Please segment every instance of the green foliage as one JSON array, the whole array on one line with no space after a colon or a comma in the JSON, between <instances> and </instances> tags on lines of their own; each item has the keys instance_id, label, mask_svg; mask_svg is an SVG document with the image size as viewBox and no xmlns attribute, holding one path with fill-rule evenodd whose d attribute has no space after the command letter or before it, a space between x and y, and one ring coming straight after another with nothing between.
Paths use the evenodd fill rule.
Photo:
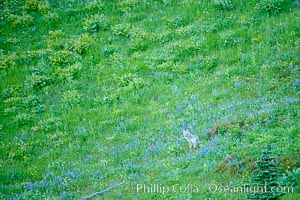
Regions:
<instances>
[{"instance_id":1,"label":"green foliage","mask_svg":"<svg viewBox=\"0 0 300 200\"><path fill-rule=\"evenodd\" d=\"M184 22L182 17L180 16L175 16L177 17L169 18L167 21L169 26L173 28L177 28L183 25L183 21Z\"/></svg>"},{"instance_id":2,"label":"green foliage","mask_svg":"<svg viewBox=\"0 0 300 200\"><path fill-rule=\"evenodd\" d=\"M186 73L188 69L186 65L178 63L175 63L171 61L166 61L168 62L163 62L163 63L158 65L157 68L157 70L162 71L166 71L178 73Z\"/></svg>"},{"instance_id":3,"label":"green foliage","mask_svg":"<svg viewBox=\"0 0 300 200\"><path fill-rule=\"evenodd\" d=\"M68 63L72 63L74 61L78 59L78 56L73 54L73 52L68 50L60 50L58 51L51 51L51 54L49 55L49 59L52 65L64 65Z\"/></svg>"},{"instance_id":4,"label":"green foliage","mask_svg":"<svg viewBox=\"0 0 300 200\"><path fill-rule=\"evenodd\" d=\"M136 0L123 0L118 3L119 7L120 5L120 10L125 13L128 12L130 12L138 8L142 7L145 2L146 1Z\"/></svg>"},{"instance_id":5,"label":"green foliage","mask_svg":"<svg viewBox=\"0 0 300 200\"><path fill-rule=\"evenodd\" d=\"M218 59L216 57L212 56L208 56L206 57L205 57L201 59L204 70L209 71L210 71L217 67L218 63Z\"/></svg>"},{"instance_id":6,"label":"green foliage","mask_svg":"<svg viewBox=\"0 0 300 200\"><path fill-rule=\"evenodd\" d=\"M49 8L49 4L47 0L46 1L34 0L26 0L26 1L23 7L22 8L27 11L37 11L35 12L39 11L43 12L48 10Z\"/></svg>"},{"instance_id":7,"label":"green foliage","mask_svg":"<svg viewBox=\"0 0 300 200\"><path fill-rule=\"evenodd\" d=\"M135 51L143 51L147 49L149 47L150 43L150 37L147 33L143 32L135 31L132 35L132 40L131 38L129 49L134 52Z\"/></svg>"},{"instance_id":8,"label":"green foliage","mask_svg":"<svg viewBox=\"0 0 300 200\"><path fill-rule=\"evenodd\" d=\"M281 184L288 186L294 189L296 191L294 192L300 191L300 168L298 168L288 172L286 176L281 180L282 183Z\"/></svg>"},{"instance_id":9,"label":"green foliage","mask_svg":"<svg viewBox=\"0 0 300 200\"><path fill-rule=\"evenodd\" d=\"M27 27L33 25L34 21L34 19L31 15L24 13L21 14L23 15L10 14L7 19L7 20L12 26L17 27Z\"/></svg>"},{"instance_id":10,"label":"green foliage","mask_svg":"<svg viewBox=\"0 0 300 200\"><path fill-rule=\"evenodd\" d=\"M78 90L72 89L74 90L69 90L65 91L62 95L62 102L63 102L65 107L69 107L78 106L81 101L82 97L82 94L79 93Z\"/></svg>"},{"instance_id":11,"label":"green foliage","mask_svg":"<svg viewBox=\"0 0 300 200\"><path fill-rule=\"evenodd\" d=\"M282 8L283 10L284 0L264 0L257 3L256 8L257 9L268 14L272 14L281 12Z\"/></svg>"},{"instance_id":12,"label":"green foliage","mask_svg":"<svg viewBox=\"0 0 300 200\"><path fill-rule=\"evenodd\" d=\"M4 110L4 114L8 116L12 116L15 122L22 125L30 123L33 119L36 114L38 114L42 113L45 109L38 97L34 95L27 95L29 96L19 97L13 97L8 98L4 101L6 109Z\"/></svg>"},{"instance_id":13,"label":"green foliage","mask_svg":"<svg viewBox=\"0 0 300 200\"><path fill-rule=\"evenodd\" d=\"M237 34L233 31L227 31L220 33L220 41L222 46L227 47L229 46L230 47L238 44L239 40L239 38Z\"/></svg>"},{"instance_id":14,"label":"green foliage","mask_svg":"<svg viewBox=\"0 0 300 200\"><path fill-rule=\"evenodd\" d=\"M115 81L118 86L122 88L126 91L127 90L129 91L142 89L148 85L147 81L146 81L142 78L137 76L136 74L129 73L124 75L120 77L115 77Z\"/></svg>"},{"instance_id":15,"label":"green foliage","mask_svg":"<svg viewBox=\"0 0 300 200\"><path fill-rule=\"evenodd\" d=\"M37 126L32 128L35 131L40 131L45 133L49 133L53 134L53 133L58 131L62 129L63 125L60 118L56 117L49 117L51 118L42 119L39 121ZM55 137L54 135L53 137Z\"/></svg>"},{"instance_id":16,"label":"green foliage","mask_svg":"<svg viewBox=\"0 0 300 200\"><path fill-rule=\"evenodd\" d=\"M209 184L232 186L239 185L254 174L261 179L264 173L253 166L254 160L266 146L271 146L274 152L283 155L275 159L286 174L277 181L281 184L294 187L294 193L287 193L284 197L288 199L300 199L299 180L299 92L300 87L299 70L299 28L300 15L298 3L290 1L241 1L157 0L153 1L139 0L119 0L115 1L97 0L48 1L26 0L0 0L0 81L0 199L78 199L111 186L115 183L124 180L126 184L100 196L105 199L244 199L245 193L212 192L207 188ZM158 192L136 192L135 186L142 183L163 185L188 185L199 186L200 192L170 192L163 195ZM199 148L190 150L182 135L182 129L188 129L200 138ZM274 169L269 159L269 172Z\"/></svg>"},{"instance_id":17,"label":"green foliage","mask_svg":"<svg viewBox=\"0 0 300 200\"><path fill-rule=\"evenodd\" d=\"M114 46L110 45L106 45L106 46L101 47L101 49L105 57L107 57L111 55L120 51L120 49Z\"/></svg>"},{"instance_id":18,"label":"green foliage","mask_svg":"<svg viewBox=\"0 0 300 200\"><path fill-rule=\"evenodd\" d=\"M232 0L214 0L214 5L217 9L222 10L230 10L234 8L234 5Z\"/></svg>"},{"instance_id":19,"label":"green foliage","mask_svg":"<svg viewBox=\"0 0 300 200\"><path fill-rule=\"evenodd\" d=\"M257 168L257 172L253 175L253 180L256 185L254 186L258 187L265 188L265 191L258 191L257 193L253 194L247 196L247 199L256 199L275 200L284 195L284 193L273 189L271 188L275 187L275 188L280 186L278 181L279 181L280 176L282 176L281 172L279 171L278 164L273 157L270 156L271 152L268 150L263 152L263 154L256 163Z\"/></svg>"},{"instance_id":20,"label":"green foliage","mask_svg":"<svg viewBox=\"0 0 300 200\"><path fill-rule=\"evenodd\" d=\"M115 93L111 88L107 87L105 87L104 89L103 87L104 95L102 96L97 96L95 99L95 101L99 103L103 103L112 104L118 102L119 98L119 94Z\"/></svg>"},{"instance_id":21,"label":"green foliage","mask_svg":"<svg viewBox=\"0 0 300 200\"><path fill-rule=\"evenodd\" d=\"M132 28L130 24L126 23L122 24L117 24L112 26L111 29L113 34L119 36L129 37L131 33Z\"/></svg>"},{"instance_id":22,"label":"green foliage","mask_svg":"<svg viewBox=\"0 0 300 200\"><path fill-rule=\"evenodd\" d=\"M83 34L78 37L73 39L68 43L67 48L68 49L77 53L82 54L93 41L92 37L87 34Z\"/></svg>"},{"instance_id":23,"label":"green foliage","mask_svg":"<svg viewBox=\"0 0 300 200\"><path fill-rule=\"evenodd\" d=\"M22 140L18 140L15 144L14 149L11 149L8 156L8 160L11 162L22 161L27 161L28 159L28 154L30 151L32 147L30 147L30 143L27 142Z\"/></svg>"},{"instance_id":24,"label":"green foliage","mask_svg":"<svg viewBox=\"0 0 300 200\"><path fill-rule=\"evenodd\" d=\"M104 9L104 5L103 2L102 2L98 0L96 0L88 2L87 6L85 8L90 11L93 11L98 12L103 10Z\"/></svg>"},{"instance_id":25,"label":"green foliage","mask_svg":"<svg viewBox=\"0 0 300 200\"><path fill-rule=\"evenodd\" d=\"M96 14L94 15L88 16L83 22L83 29L86 31L93 32L97 32L101 30L108 30L109 28L109 22L107 18L104 14Z\"/></svg>"},{"instance_id":26,"label":"green foliage","mask_svg":"<svg viewBox=\"0 0 300 200\"><path fill-rule=\"evenodd\" d=\"M68 83L72 82L77 78L79 77L82 67L81 63L74 63L76 64L64 66L56 68L54 71L54 73L56 77L59 82Z\"/></svg>"},{"instance_id":27,"label":"green foliage","mask_svg":"<svg viewBox=\"0 0 300 200\"><path fill-rule=\"evenodd\" d=\"M26 81L25 82L25 87L28 89L40 89L45 87L51 85L52 81L53 82L52 78L46 75L43 75L35 74L31 76L28 76Z\"/></svg>"},{"instance_id":28,"label":"green foliage","mask_svg":"<svg viewBox=\"0 0 300 200\"><path fill-rule=\"evenodd\" d=\"M60 16L56 13L49 11L47 12L43 12L43 16L48 23L51 22L58 22L60 18Z\"/></svg>"},{"instance_id":29,"label":"green foliage","mask_svg":"<svg viewBox=\"0 0 300 200\"><path fill-rule=\"evenodd\" d=\"M17 57L15 54L11 54L5 55L1 50L0 55L0 69L8 69L14 67L16 65L16 61Z\"/></svg>"},{"instance_id":30,"label":"green foliage","mask_svg":"<svg viewBox=\"0 0 300 200\"><path fill-rule=\"evenodd\" d=\"M49 31L49 35L48 38L52 41L54 41L65 37L66 35L66 34L64 31L60 30L56 30L54 31Z\"/></svg>"}]
</instances>

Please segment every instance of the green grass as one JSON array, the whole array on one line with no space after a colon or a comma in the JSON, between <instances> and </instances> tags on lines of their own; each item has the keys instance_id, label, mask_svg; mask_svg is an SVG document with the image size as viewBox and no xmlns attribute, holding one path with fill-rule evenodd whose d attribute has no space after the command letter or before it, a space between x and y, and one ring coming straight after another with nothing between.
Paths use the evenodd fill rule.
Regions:
<instances>
[{"instance_id":1,"label":"green grass","mask_svg":"<svg viewBox=\"0 0 300 200\"><path fill-rule=\"evenodd\" d=\"M299 94L300 11L297 1L279 0L247 1L205 1L187 0L183 1L167 0L143 1L139 0L87 1L61 1L13 0L0 2L0 73L1 109L0 140L0 199L77 199L107 188L124 180L125 184L108 192L100 197L109 199L246 199L246 193L213 192L208 188L214 184L233 187L251 183L255 168L254 163L265 149L270 149L279 164L281 174L280 183L294 188L294 192L285 194L282 199L300 199L299 164L299 133L300 129ZM137 184L168 186L180 185L186 187L191 185L199 188L198 192L180 192L178 188L167 193L137 191ZM190 151L181 131L187 128L200 137L200 148ZM218 125L229 126L214 138L209 139L207 132ZM235 154L236 162L223 165L227 156ZM242 121L246 122L243 127L236 124Z\"/></svg>"}]
</instances>

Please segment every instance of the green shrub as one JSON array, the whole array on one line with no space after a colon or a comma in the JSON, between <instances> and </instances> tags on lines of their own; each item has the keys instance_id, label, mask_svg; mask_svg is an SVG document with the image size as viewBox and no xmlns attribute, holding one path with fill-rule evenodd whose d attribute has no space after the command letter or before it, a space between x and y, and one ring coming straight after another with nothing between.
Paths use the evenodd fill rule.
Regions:
<instances>
[{"instance_id":1,"label":"green shrub","mask_svg":"<svg viewBox=\"0 0 300 200\"><path fill-rule=\"evenodd\" d=\"M187 72L188 69L186 65L179 63L175 63L172 61L166 61L168 62L163 62L163 63L158 65L157 67L158 71L172 72L179 73L183 73Z\"/></svg>"},{"instance_id":2,"label":"green shrub","mask_svg":"<svg viewBox=\"0 0 300 200\"><path fill-rule=\"evenodd\" d=\"M79 104L81 100L82 96L82 94L80 94L77 90L73 89L74 90L69 90L64 92L62 95L62 101L63 101L65 106L68 107L70 106L71 107Z\"/></svg>"},{"instance_id":3,"label":"green shrub","mask_svg":"<svg viewBox=\"0 0 300 200\"><path fill-rule=\"evenodd\" d=\"M0 54L1 52L0 57L0 69L5 69L14 67L16 63L17 56L14 54L4 55L1 51Z\"/></svg>"},{"instance_id":4,"label":"green shrub","mask_svg":"<svg viewBox=\"0 0 300 200\"><path fill-rule=\"evenodd\" d=\"M7 88L4 89L1 93L1 97L4 97L2 98L7 99L13 97L17 97L22 96L24 87L23 88L23 84L18 84L16 85L8 85Z\"/></svg>"},{"instance_id":5,"label":"green shrub","mask_svg":"<svg viewBox=\"0 0 300 200\"><path fill-rule=\"evenodd\" d=\"M10 14L7 19L10 24L15 27L27 27L33 24L33 17L30 15L25 13L21 13L23 14L21 15Z\"/></svg>"},{"instance_id":6,"label":"green shrub","mask_svg":"<svg viewBox=\"0 0 300 200\"><path fill-rule=\"evenodd\" d=\"M217 9L222 10L230 10L234 8L234 4L233 4L232 0L214 0L214 5Z\"/></svg>"},{"instance_id":7,"label":"green shrub","mask_svg":"<svg viewBox=\"0 0 300 200\"><path fill-rule=\"evenodd\" d=\"M101 30L108 30L109 28L109 24L108 20L106 16L102 14L97 14L89 16L83 21L83 29L86 31L93 32L97 32Z\"/></svg>"},{"instance_id":8,"label":"green shrub","mask_svg":"<svg viewBox=\"0 0 300 200\"><path fill-rule=\"evenodd\" d=\"M111 55L120 51L120 49L112 45L107 45L102 47L101 48L101 49L105 57L107 57Z\"/></svg>"},{"instance_id":9,"label":"green shrub","mask_svg":"<svg viewBox=\"0 0 300 200\"><path fill-rule=\"evenodd\" d=\"M202 63L204 67L203 67L206 71L210 71L217 67L218 61L217 63L217 59L216 57L206 56L208 57L204 57L202 60Z\"/></svg>"},{"instance_id":10,"label":"green shrub","mask_svg":"<svg viewBox=\"0 0 300 200\"><path fill-rule=\"evenodd\" d=\"M5 107L4 114L13 116L13 117L15 121L16 122L21 125L26 124L32 121L35 115L44 111L44 107L38 97L34 95L27 95L29 96L19 97L11 97L7 99L4 101Z\"/></svg>"},{"instance_id":11,"label":"green shrub","mask_svg":"<svg viewBox=\"0 0 300 200\"><path fill-rule=\"evenodd\" d=\"M136 74L129 73L124 75L120 77L115 77L115 81L117 85L125 90L136 90L141 89L148 85L147 81L146 81L142 78L137 76Z\"/></svg>"},{"instance_id":12,"label":"green shrub","mask_svg":"<svg viewBox=\"0 0 300 200\"><path fill-rule=\"evenodd\" d=\"M80 36L70 40L68 43L66 48L69 50L74 51L77 53L82 54L93 41L92 37L91 37L87 34L82 34Z\"/></svg>"},{"instance_id":13,"label":"green shrub","mask_svg":"<svg viewBox=\"0 0 300 200\"><path fill-rule=\"evenodd\" d=\"M96 1L92 1L87 4L85 8L86 9L90 11L94 11L97 12L102 11L105 5L104 6L103 2L95 0Z\"/></svg>"},{"instance_id":14,"label":"green shrub","mask_svg":"<svg viewBox=\"0 0 300 200\"><path fill-rule=\"evenodd\" d=\"M97 96L95 99L96 102L99 103L103 103L112 104L117 101L119 100L119 94L111 89L111 87L103 87L102 89L104 93L104 95L102 96Z\"/></svg>"},{"instance_id":15,"label":"green shrub","mask_svg":"<svg viewBox=\"0 0 300 200\"><path fill-rule=\"evenodd\" d=\"M226 47L230 47L235 45L238 44L239 40L238 34L233 31L228 30L230 31L221 32L220 35L220 40L221 44L219 45Z\"/></svg>"},{"instance_id":16,"label":"green shrub","mask_svg":"<svg viewBox=\"0 0 300 200\"><path fill-rule=\"evenodd\" d=\"M59 20L60 18L60 17L57 13L49 11L47 12L43 12L43 17L44 17L46 22L50 22L53 21L55 22Z\"/></svg>"},{"instance_id":17,"label":"green shrub","mask_svg":"<svg viewBox=\"0 0 300 200\"><path fill-rule=\"evenodd\" d=\"M49 36L47 37L51 40L54 40L62 38L64 38L66 34L61 30L57 30L53 31L49 31Z\"/></svg>"},{"instance_id":18,"label":"green shrub","mask_svg":"<svg viewBox=\"0 0 300 200\"><path fill-rule=\"evenodd\" d=\"M46 41L47 45L50 49L57 50L63 50L65 48L66 42L66 33L64 31L60 30L57 30L53 31L49 31L48 37L46 37Z\"/></svg>"},{"instance_id":19,"label":"green shrub","mask_svg":"<svg viewBox=\"0 0 300 200\"><path fill-rule=\"evenodd\" d=\"M184 22L182 17L181 16L178 16L171 18L167 20L168 27L169 26L173 28L177 28L183 26Z\"/></svg>"},{"instance_id":20,"label":"green shrub","mask_svg":"<svg viewBox=\"0 0 300 200\"><path fill-rule=\"evenodd\" d=\"M262 12L264 12L270 15L271 14L275 13L279 13L283 8L284 0L264 0L257 3L256 8L257 9Z\"/></svg>"},{"instance_id":21,"label":"green shrub","mask_svg":"<svg viewBox=\"0 0 300 200\"><path fill-rule=\"evenodd\" d=\"M17 140L14 144L14 148L12 148L9 152L8 156L8 160L11 162L22 161L27 161L28 157L29 154L32 148L32 146L26 141L21 140Z\"/></svg>"},{"instance_id":22,"label":"green shrub","mask_svg":"<svg viewBox=\"0 0 300 200\"><path fill-rule=\"evenodd\" d=\"M268 150L263 152L263 154L256 163L257 171L253 176L254 187L258 187L265 188L265 191L259 191L259 189L256 193L247 195L247 199L252 200L260 199L269 200L276 200L280 197L284 195L284 193L273 190L272 192L272 187L276 187L280 186L278 181L279 181L280 176L282 176L282 175L279 170L278 165L274 158L269 155L272 153Z\"/></svg>"},{"instance_id":23,"label":"green shrub","mask_svg":"<svg viewBox=\"0 0 300 200\"><path fill-rule=\"evenodd\" d=\"M129 12L133 10L142 6L141 3L144 1L136 0L123 0L118 3L118 4L122 12Z\"/></svg>"},{"instance_id":24,"label":"green shrub","mask_svg":"<svg viewBox=\"0 0 300 200\"><path fill-rule=\"evenodd\" d=\"M130 36L132 27L131 26L130 24L126 23L124 24L118 24L111 27L111 29L114 35L128 37Z\"/></svg>"},{"instance_id":25,"label":"green shrub","mask_svg":"<svg viewBox=\"0 0 300 200\"><path fill-rule=\"evenodd\" d=\"M66 50L62 50L56 51L54 50L50 52L49 59L52 65L62 65L73 62L75 60L79 57L70 51Z\"/></svg>"},{"instance_id":26,"label":"green shrub","mask_svg":"<svg viewBox=\"0 0 300 200\"><path fill-rule=\"evenodd\" d=\"M35 74L31 76L28 76L26 81L25 82L25 87L28 89L40 89L45 87L51 85L53 81L52 80L51 78L45 75L41 75Z\"/></svg>"},{"instance_id":27,"label":"green shrub","mask_svg":"<svg viewBox=\"0 0 300 200\"><path fill-rule=\"evenodd\" d=\"M39 131L40 130L47 133L48 132L53 133L53 132L61 130L61 129L63 125L60 118L56 117L51 117L49 118L40 120L38 123L39 124L35 127L34 128L35 131Z\"/></svg>"},{"instance_id":28,"label":"green shrub","mask_svg":"<svg viewBox=\"0 0 300 200\"><path fill-rule=\"evenodd\" d=\"M129 48L132 51L143 51L147 49L149 45L149 39L145 36L138 36L131 40Z\"/></svg>"},{"instance_id":29,"label":"green shrub","mask_svg":"<svg viewBox=\"0 0 300 200\"><path fill-rule=\"evenodd\" d=\"M73 81L78 77L80 72L82 68L82 67L81 63L75 63L75 64L63 67L58 67L60 68L55 69L54 73L58 81L65 83L68 83Z\"/></svg>"},{"instance_id":30,"label":"green shrub","mask_svg":"<svg viewBox=\"0 0 300 200\"><path fill-rule=\"evenodd\" d=\"M49 4L47 0L46 1L34 0L26 0L26 1L23 7L22 8L27 11L45 11L49 9Z\"/></svg>"}]
</instances>

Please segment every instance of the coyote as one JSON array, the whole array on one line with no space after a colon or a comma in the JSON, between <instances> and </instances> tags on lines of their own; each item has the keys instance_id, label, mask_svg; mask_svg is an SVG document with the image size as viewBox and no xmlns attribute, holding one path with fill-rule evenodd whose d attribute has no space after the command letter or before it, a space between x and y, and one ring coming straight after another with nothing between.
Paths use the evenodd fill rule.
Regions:
<instances>
[{"instance_id":1,"label":"coyote","mask_svg":"<svg viewBox=\"0 0 300 200\"><path fill-rule=\"evenodd\" d=\"M183 137L189 142L189 146L190 150L192 148L197 148L197 147L199 144L199 137L190 133L188 130L183 130Z\"/></svg>"}]
</instances>

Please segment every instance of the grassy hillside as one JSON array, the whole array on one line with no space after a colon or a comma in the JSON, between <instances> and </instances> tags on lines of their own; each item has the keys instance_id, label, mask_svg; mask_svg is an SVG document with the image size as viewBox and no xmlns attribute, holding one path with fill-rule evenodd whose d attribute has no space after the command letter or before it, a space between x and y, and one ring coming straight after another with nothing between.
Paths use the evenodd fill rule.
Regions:
<instances>
[{"instance_id":1,"label":"grassy hillside","mask_svg":"<svg viewBox=\"0 0 300 200\"><path fill-rule=\"evenodd\" d=\"M256 164L265 150L269 150L277 165L278 181L282 186L292 187L295 191L286 193L281 199L300 199L300 143L299 139L300 125L299 95L300 83L300 5L299 1L277 0L246 1L228 0L203 1L195 0L96 0L92 1L76 0L50 0L46 1L32 0L0 0L0 99L0 199L77 199L125 181L123 185L97 197L104 199L246 199L246 192L213 191L215 186L230 187L252 184L258 171ZM187 142L181 134L185 128L200 138L199 148L190 150ZM156 185L161 189L175 186L175 192L149 191L136 188L144 184L149 188Z\"/></svg>"}]
</instances>

